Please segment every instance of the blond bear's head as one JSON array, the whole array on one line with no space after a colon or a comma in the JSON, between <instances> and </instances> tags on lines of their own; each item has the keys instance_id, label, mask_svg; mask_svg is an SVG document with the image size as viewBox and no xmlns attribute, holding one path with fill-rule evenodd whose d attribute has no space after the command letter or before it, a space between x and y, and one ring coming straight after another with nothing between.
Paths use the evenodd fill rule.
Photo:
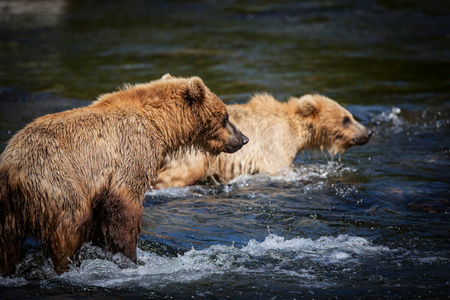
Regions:
<instances>
[{"instance_id":1,"label":"blond bear's head","mask_svg":"<svg viewBox=\"0 0 450 300\"><path fill-rule=\"evenodd\" d=\"M317 94L308 94L298 98L291 98L289 102L295 104L298 121L303 125L307 123L311 132L311 137L310 142L305 149L318 149L322 151L328 151L331 156L344 153L349 148L355 145L363 145L367 143L372 135L373 131L365 127L355 120L350 112L333 100Z\"/></svg>"}]
</instances>

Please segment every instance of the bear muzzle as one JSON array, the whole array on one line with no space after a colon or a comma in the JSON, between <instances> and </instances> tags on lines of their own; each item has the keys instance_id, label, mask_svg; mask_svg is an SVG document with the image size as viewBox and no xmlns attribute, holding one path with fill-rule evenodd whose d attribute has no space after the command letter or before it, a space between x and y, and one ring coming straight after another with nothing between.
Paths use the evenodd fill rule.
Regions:
<instances>
[{"instance_id":1,"label":"bear muzzle","mask_svg":"<svg viewBox=\"0 0 450 300\"><path fill-rule=\"evenodd\" d=\"M356 145L358 146L366 144L370 139L370 138L373 134L373 131L369 129L365 129L362 134L352 139L352 143L353 141L354 145Z\"/></svg>"},{"instance_id":2,"label":"bear muzzle","mask_svg":"<svg viewBox=\"0 0 450 300\"><path fill-rule=\"evenodd\" d=\"M241 149L244 145L248 143L249 139L244 135L242 133L240 137L238 137L232 138L226 146L225 148L226 148L225 152L228 153L233 153Z\"/></svg>"}]
</instances>

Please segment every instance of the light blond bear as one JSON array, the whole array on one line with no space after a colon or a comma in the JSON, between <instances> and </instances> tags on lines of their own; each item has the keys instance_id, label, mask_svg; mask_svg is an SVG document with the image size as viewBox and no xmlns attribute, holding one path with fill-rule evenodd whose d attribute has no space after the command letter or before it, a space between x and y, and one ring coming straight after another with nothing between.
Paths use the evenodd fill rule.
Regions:
<instances>
[{"instance_id":1,"label":"light blond bear","mask_svg":"<svg viewBox=\"0 0 450 300\"><path fill-rule=\"evenodd\" d=\"M291 166L297 153L306 150L313 150L326 151L333 156L343 154L350 146L367 144L373 132L366 128L354 119L351 113L333 100L317 94L309 94L298 98L292 97L286 102L279 102L270 95L266 94L256 94L248 104L228 105L229 118L249 137L250 142L244 149L234 154L221 154L216 157L196 151L192 151L174 158L166 157L153 184L154 189L173 187L181 187L194 184L207 179L211 179L217 182L224 183L239 175L248 174L264 173L272 175L278 172L281 168Z\"/></svg>"},{"instance_id":2,"label":"light blond bear","mask_svg":"<svg viewBox=\"0 0 450 300\"><path fill-rule=\"evenodd\" d=\"M130 85L117 92L103 95L89 106L40 117L20 131L12 138L0 158L0 273L4 276L12 273L20 258L21 246L26 236L37 236L46 249L58 274L67 270L69 261L85 242L91 241L95 245L106 245L110 251L122 253L132 261L136 261L136 248L140 232L144 196L156 174L157 168L166 156L190 147L217 154L221 152L233 152L239 150L248 140L228 119L226 106L198 77L176 78L166 75L161 79L146 84Z\"/></svg>"}]
</instances>

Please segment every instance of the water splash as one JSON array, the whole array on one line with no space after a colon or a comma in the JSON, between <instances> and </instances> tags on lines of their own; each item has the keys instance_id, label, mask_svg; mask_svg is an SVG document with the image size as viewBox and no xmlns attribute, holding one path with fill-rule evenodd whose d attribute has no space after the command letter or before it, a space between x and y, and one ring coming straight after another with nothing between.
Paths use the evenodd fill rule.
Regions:
<instances>
[{"instance_id":1,"label":"water splash","mask_svg":"<svg viewBox=\"0 0 450 300\"><path fill-rule=\"evenodd\" d=\"M396 107L391 107L390 110L382 111L380 114L378 111L376 115L372 114L371 121L371 123L375 124L377 127L382 126L387 127L395 133L399 133L403 131L403 127L405 123L405 122L401 116L400 117L401 112L402 112L400 108Z\"/></svg>"},{"instance_id":2,"label":"water splash","mask_svg":"<svg viewBox=\"0 0 450 300\"><path fill-rule=\"evenodd\" d=\"M406 108L393 107L389 108L381 106L366 107L367 110L366 115L370 115L370 119L368 120L369 126L375 126L377 133L386 134L398 134L402 132L406 132L410 135L410 131L417 132L426 132L440 130L447 128L450 124L450 122L447 105L444 102L443 107L435 107L425 108L422 106L410 106Z\"/></svg>"},{"instance_id":3,"label":"water splash","mask_svg":"<svg viewBox=\"0 0 450 300\"><path fill-rule=\"evenodd\" d=\"M309 184L310 189L316 186L319 190L326 180L333 177L340 177L345 174L357 172L355 168L347 166L335 161L328 161L324 163L312 164L311 163L305 164L295 161L292 167L282 168L274 175L269 175L261 173L252 175L246 174L238 176L228 182L228 184L216 185L202 185L183 187L184 188L176 187L159 190L153 190L146 193L146 196L153 197L175 198L187 196L202 197L206 195L212 195L220 193L230 193L238 189L250 186L265 185L272 183L291 183L296 182Z\"/></svg>"},{"instance_id":4,"label":"water splash","mask_svg":"<svg viewBox=\"0 0 450 300\"><path fill-rule=\"evenodd\" d=\"M243 275L254 274L287 274L298 277L315 277L318 271L313 268L314 264L326 265L356 264L359 260L369 259L374 255L392 252L389 248L381 245L375 245L365 238L346 235L340 235L336 237L326 236L317 239L303 238L288 239L274 234L269 234L262 243L252 239L242 248L224 245L214 245L202 250L192 249L175 257L167 257L138 249L138 264L126 267L121 266L121 257L113 256L83 260L78 266L72 266L71 270L61 275L58 279L73 284L103 287L122 287L131 284L144 287L165 285L176 282L189 282L199 280L214 275L239 274ZM0 286L19 286L29 283L24 278L0 279ZM46 284L48 279L43 279L41 283Z\"/></svg>"},{"instance_id":5,"label":"water splash","mask_svg":"<svg viewBox=\"0 0 450 300\"><path fill-rule=\"evenodd\" d=\"M83 261L79 268L75 268L61 277L73 283L105 287L116 287L131 283L135 285L146 287L156 285L160 286L177 282L190 282L206 278L215 275L238 274L244 275L255 274L288 274L292 276L314 278L316 271L310 267L316 264L327 265L357 264L361 260L368 259L372 256L392 252L389 248L373 244L364 238L345 235L334 237L325 236L315 240L308 238L298 238L288 239L271 233L261 242L250 240L247 245L241 248L223 245L214 245L202 250L192 249L176 257L166 257L139 250L138 254L139 266L135 268L120 269L113 261L96 259Z\"/></svg>"}]
</instances>

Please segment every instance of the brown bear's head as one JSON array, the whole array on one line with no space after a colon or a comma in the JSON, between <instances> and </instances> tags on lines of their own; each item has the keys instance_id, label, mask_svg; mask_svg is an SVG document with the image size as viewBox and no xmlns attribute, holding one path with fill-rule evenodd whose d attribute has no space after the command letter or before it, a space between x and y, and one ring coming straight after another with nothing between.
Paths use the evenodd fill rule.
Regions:
<instances>
[{"instance_id":1,"label":"brown bear's head","mask_svg":"<svg viewBox=\"0 0 450 300\"><path fill-rule=\"evenodd\" d=\"M323 96L315 94L303 95L300 99L291 99L291 101L296 102L297 108L297 115L303 120L308 120L309 127L312 131L311 141L307 148L314 149L327 150L331 156L344 153L349 148L355 145L363 145L368 142L373 133L370 129L368 129L355 120L350 112L333 100Z\"/></svg>"},{"instance_id":2,"label":"brown bear's head","mask_svg":"<svg viewBox=\"0 0 450 300\"><path fill-rule=\"evenodd\" d=\"M185 120L181 119L180 122L190 123L195 130L195 138L193 142L193 146L199 149L214 154L218 154L222 152L232 153L237 151L248 142L248 138L229 121L226 106L215 94L210 91L199 77L193 77L180 80L180 78L173 77L169 74L165 74L161 79L166 82L178 82L178 84L185 85L181 89L181 96L184 100L183 109L190 112L185 115L190 115L191 120Z\"/></svg>"}]
</instances>

